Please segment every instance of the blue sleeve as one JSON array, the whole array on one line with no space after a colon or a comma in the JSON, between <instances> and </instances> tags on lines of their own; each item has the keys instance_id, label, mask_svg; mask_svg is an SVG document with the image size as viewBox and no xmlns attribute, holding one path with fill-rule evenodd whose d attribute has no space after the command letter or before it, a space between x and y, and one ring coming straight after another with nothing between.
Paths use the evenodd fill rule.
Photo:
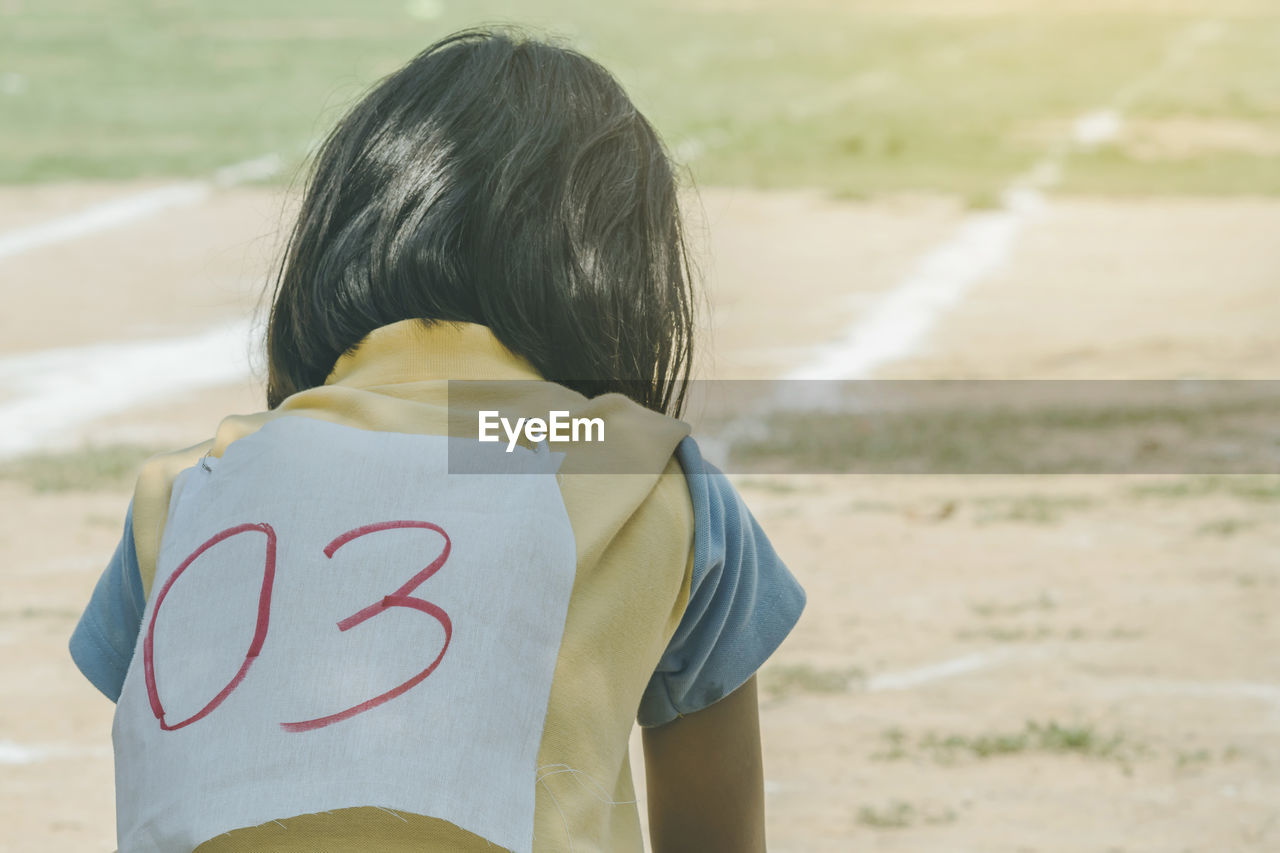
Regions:
<instances>
[{"instance_id":1,"label":"blue sleeve","mask_svg":"<svg viewBox=\"0 0 1280 853\"><path fill-rule=\"evenodd\" d=\"M132 523L132 507L130 503L121 540L110 562L97 583L90 600L70 639L70 651L73 661L90 682L114 702L118 699L133 655L145 605L145 599L134 545Z\"/></svg>"},{"instance_id":2,"label":"blue sleeve","mask_svg":"<svg viewBox=\"0 0 1280 853\"><path fill-rule=\"evenodd\" d=\"M778 647L797 622L805 604L805 593L779 558L764 533L724 474L701 458L695 442L687 437L676 451L688 483L694 511L694 549L693 572L688 607L642 698L637 718L641 726L658 726L709 706L744 684Z\"/></svg>"}]
</instances>

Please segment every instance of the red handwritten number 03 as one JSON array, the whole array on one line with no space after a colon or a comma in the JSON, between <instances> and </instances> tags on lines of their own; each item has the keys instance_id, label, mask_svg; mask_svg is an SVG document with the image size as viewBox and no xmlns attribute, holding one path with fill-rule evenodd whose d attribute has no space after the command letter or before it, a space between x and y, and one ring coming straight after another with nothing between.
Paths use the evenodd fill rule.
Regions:
<instances>
[{"instance_id":1,"label":"red handwritten number 03","mask_svg":"<svg viewBox=\"0 0 1280 853\"><path fill-rule=\"evenodd\" d=\"M274 529L266 523L239 525L220 532L195 549L179 566L163 586L158 596L143 643L145 680L151 708L163 731L172 731L194 723L214 711L242 682L265 642L269 623L271 596L274 583L277 539ZM267 537L262 588L259 597L257 620L249 649L239 670L206 706L190 717L177 723L167 723L157 688L154 667L154 636L157 617L168 593L181 574L206 551L226 539L251 531L263 532ZM290 732L305 732L343 721L397 698L430 676L442 660L452 638L452 622L447 613L435 604L410 594L438 571L448 559L451 549L451 539L441 527L429 522L400 520L377 523L352 529L335 538L323 550L330 560L338 550L353 540L385 530L415 528L433 531L443 537L443 547L435 559L394 592L337 623L339 630L344 632L393 607L409 608L425 613L438 621L445 631L445 641L435 659L425 669L388 691L336 713L298 722L280 723L283 729Z\"/></svg>"}]
</instances>

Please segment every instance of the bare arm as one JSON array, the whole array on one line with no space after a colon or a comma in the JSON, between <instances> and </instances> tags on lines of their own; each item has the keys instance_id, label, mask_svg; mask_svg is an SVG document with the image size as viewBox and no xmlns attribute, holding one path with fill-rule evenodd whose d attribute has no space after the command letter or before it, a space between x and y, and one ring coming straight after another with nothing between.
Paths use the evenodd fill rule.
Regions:
<instances>
[{"instance_id":1,"label":"bare arm","mask_svg":"<svg viewBox=\"0 0 1280 853\"><path fill-rule=\"evenodd\" d=\"M759 730L756 680L754 676L739 689L705 709L677 719L667 725L643 730L650 832L653 853L762 853L765 849L763 774Z\"/></svg>"}]
</instances>

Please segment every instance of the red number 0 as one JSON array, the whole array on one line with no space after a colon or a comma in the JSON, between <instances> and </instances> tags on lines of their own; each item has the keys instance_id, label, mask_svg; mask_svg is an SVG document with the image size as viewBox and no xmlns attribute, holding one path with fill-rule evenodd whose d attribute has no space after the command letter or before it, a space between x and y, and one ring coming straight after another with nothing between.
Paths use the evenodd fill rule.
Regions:
<instances>
[{"instance_id":1,"label":"red number 0","mask_svg":"<svg viewBox=\"0 0 1280 853\"><path fill-rule=\"evenodd\" d=\"M162 730L171 731L182 728L203 718L213 711L232 693L245 677L250 667L259 654L267 634L272 590L274 582L277 538L274 530L268 523L256 524L242 524L219 532L201 545L181 563L159 592L143 643L144 670L147 692L151 708ZM182 573L203 553L223 541L240 534L255 531L267 536L262 588L259 597L257 619L249 648L240 668L226 685L197 713L177 723L168 723L159 697L154 669L154 638L156 621L165 598Z\"/></svg>"},{"instance_id":2,"label":"red number 0","mask_svg":"<svg viewBox=\"0 0 1280 853\"><path fill-rule=\"evenodd\" d=\"M439 570L448 559L451 548L451 539L440 526L428 522L414 521L388 521L359 527L342 534L327 545L323 552L331 560L337 550L349 542L370 534L391 529L416 528L434 531L443 537L443 549L434 560L393 593L337 623L339 631L346 631L393 607L400 607L418 610L436 619L444 629L445 641L437 656L429 666L399 685L373 698L336 713L309 720L280 724L286 731L299 732L313 730L345 720L376 707L401 695L426 679L438 666L450 643L452 632L452 623L446 612L435 604L409 595Z\"/></svg>"}]
</instances>

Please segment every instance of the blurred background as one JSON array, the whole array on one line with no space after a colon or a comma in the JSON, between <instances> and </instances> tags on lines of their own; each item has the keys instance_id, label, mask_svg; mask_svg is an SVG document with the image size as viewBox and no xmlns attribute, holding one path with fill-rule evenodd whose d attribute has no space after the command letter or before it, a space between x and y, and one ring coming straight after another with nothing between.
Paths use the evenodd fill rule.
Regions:
<instances>
[{"instance_id":1,"label":"blurred background","mask_svg":"<svg viewBox=\"0 0 1280 853\"><path fill-rule=\"evenodd\" d=\"M708 294L698 376L717 379L1280 379L1280 6L1275 0L793 0L622 0L618 3L280 0L0 0L0 718L0 850L110 850L115 846L109 703L78 675L65 650L71 630L118 538L137 466L150 454L207 439L225 414L263 409L260 310L309 152L368 85L441 36L478 23L513 23L559 37L610 67L656 126L686 173L686 211ZM753 510L810 595L806 619L760 674L771 850L1202 851L1280 850L1280 477L1261 475L855 476L789 474L735 478Z\"/></svg>"}]
</instances>

